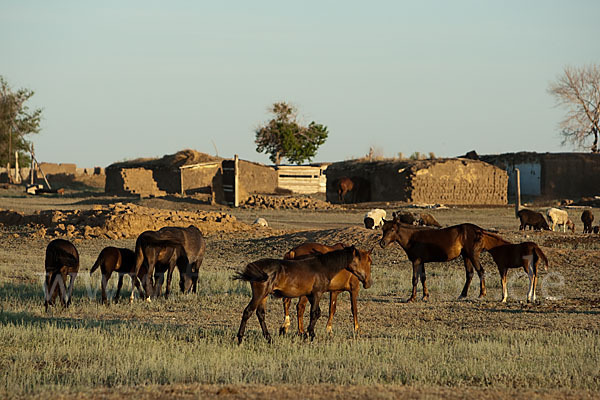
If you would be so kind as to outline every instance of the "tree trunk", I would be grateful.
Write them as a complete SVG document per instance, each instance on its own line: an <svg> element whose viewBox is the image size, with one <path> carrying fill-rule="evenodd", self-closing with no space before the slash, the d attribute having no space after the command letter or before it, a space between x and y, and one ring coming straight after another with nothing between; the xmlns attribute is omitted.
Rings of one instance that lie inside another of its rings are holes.
<svg viewBox="0 0 600 400"><path fill-rule="evenodd" d="M592 132L594 136L594 141L591 148L592 153L597 153L599 152L598 147L598 130L594 127L592 130Z"/></svg>
<svg viewBox="0 0 600 400"><path fill-rule="evenodd" d="M276 165L280 165L281 161L281 152L279 151L277 151L275 156L276 160L275 163Z"/></svg>

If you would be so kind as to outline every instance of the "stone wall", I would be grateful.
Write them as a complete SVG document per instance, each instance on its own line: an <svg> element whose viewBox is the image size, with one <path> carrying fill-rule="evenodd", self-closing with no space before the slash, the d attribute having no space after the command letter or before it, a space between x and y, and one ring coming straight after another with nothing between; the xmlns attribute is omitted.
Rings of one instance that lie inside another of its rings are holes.
<svg viewBox="0 0 600 400"><path fill-rule="evenodd" d="M239 160L239 178L240 200L245 199L248 195L258 193L269 194L274 193L278 185L278 176L277 172L274 168L260 164L243 160Z"/></svg>
<svg viewBox="0 0 600 400"><path fill-rule="evenodd" d="M492 205L507 204L507 175L503 170L480 161L464 159L441 159L420 161L402 160L377 161L371 162L351 161L331 164L326 171L327 179L327 200L338 203L337 183L341 177L346 176L358 183L358 190L350 199L357 202L370 201L401 201L415 203L471 204Z"/></svg>

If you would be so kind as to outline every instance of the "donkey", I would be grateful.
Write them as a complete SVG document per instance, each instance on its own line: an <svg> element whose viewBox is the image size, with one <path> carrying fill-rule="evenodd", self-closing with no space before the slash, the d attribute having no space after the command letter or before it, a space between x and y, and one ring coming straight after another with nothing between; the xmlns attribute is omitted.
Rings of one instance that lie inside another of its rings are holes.
<svg viewBox="0 0 600 400"><path fill-rule="evenodd" d="M328 288L332 280L341 270L346 269L356 276L366 289L372 285L371 272L371 255L352 246L344 249L295 260L263 259L247 264L243 270L237 272L233 278L250 282L252 289L252 298L243 313L238 335L238 344L241 344L249 317L255 310L264 336L271 343L271 337L265 322L265 306L268 295L272 294L277 297L292 298L296 297L307 296L311 305L310 322L307 331L312 341L315 336L314 327L321 313L319 305L320 299L323 294Z"/></svg>
<svg viewBox="0 0 600 400"><path fill-rule="evenodd" d="M78 273L79 267L79 255L75 246L69 241L62 239L55 239L49 243L46 249L44 293L45 297L45 311L47 311L49 305L53 305L57 294L56 287L58 284L61 294L60 298L63 306L67 307L71 304L74 282ZM65 288L67 276L70 276L68 291Z"/></svg>

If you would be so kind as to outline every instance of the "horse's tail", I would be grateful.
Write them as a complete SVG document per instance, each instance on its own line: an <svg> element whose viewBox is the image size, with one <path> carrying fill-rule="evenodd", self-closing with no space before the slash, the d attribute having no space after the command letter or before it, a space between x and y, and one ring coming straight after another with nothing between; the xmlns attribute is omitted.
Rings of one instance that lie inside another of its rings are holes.
<svg viewBox="0 0 600 400"><path fill-rule="evenodd" d="M144 259L144 255L142 243L141 239L139 237L136 241L135 252L135 270L136 274L138 274L143 263Z"/></svg>
<svg viewBox="0 0 600 400"><path fill-rule="evenodd" d="M534 249L535 254L539 257L538 258L542 260L545 264L545 270L547 270L549 265L548 259L547 258L540 248L536 245Z"/></svg>
<svg viewBox="0 0 600 400"><path fill-rule="evenodd" d="M251 282L266 282L269 278L269 276L257 263L253 262L246 265L246 266L242 271L238 271L234 274L233 279L236 279Z"/></svg>
<svg viewBox="0 0 600 400"><path fill-rule="evenodd" d="M104 257L103 250L98 257L96 261L90 270L90 276L104 261Z"/></svg>

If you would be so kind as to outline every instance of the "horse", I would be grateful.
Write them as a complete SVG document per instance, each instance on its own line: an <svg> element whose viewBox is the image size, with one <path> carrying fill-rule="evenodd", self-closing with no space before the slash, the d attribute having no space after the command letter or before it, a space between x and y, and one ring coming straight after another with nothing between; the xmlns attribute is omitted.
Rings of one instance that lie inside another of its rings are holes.
<svg viewBox="0 0 600 400"><path fill-rule="evenodd" d="M547 258L535 242L526 242L514 244L502 238L498 235L486 231L483 235L482 240L484 249L490 253L498 268L501 279L503 293L501 302L506 303L508 295L507 286L507 273L509 268L517 268L522 267L529 277L529 288L527 296L527 303L535 302L536 298L535 292L537 284L537 279L538 265L540 261L544 262L546 271L549 264Z"/></svg>
<svg viewBox="0 0 600 400"><path fill-rule="evenodd" d="M345 197L347 193L352 192L355 187L353 180L349 178L344 176L338 180L337 184L338 198L340 203L344 203L345 201Z"/></svg>
<svg viewBox="0 0 600 400"><path fill-rule="evenodd" d="M167 271L167 286L165 292L165 298L169 297L173 270L176 265L180 273L180 288L183 294L192 288L192 292L196 294L199 268L203 260L206 246L203 236L199 229L192 225L186 228L176 227L164 227L157 231L145 231L137 237L135 250L136 258L135 270L138 277L143 263L145 263L147 271L144 281L146 296L146 301L150 301L150 295L156 295L155 289L160 289L164 276L164 271ZM152 285L152 277L155 272L155 266L158 266L156 277L156 285Z"/></svg>
<svg viewBox="0 0 600 400"><path fill-rule="evenodd" d="M57 294L56 287L58 284L61 294L61 301L63 306L67 307L71 304L73 287L79 268L79 255L75 246L69 241L62 239L55 239L49 243L46 249L44 293L45 297L45 311L47 312L49 305L53 305ZM67 276L70 276L68 291L65 288Z"/></svg>
<svg viewBox="0 0 600 400"><path fill-rule="evenodd" d="M327 290L335 276L344 268L357 277L366 290L372 285L371 272L371 257L369 253L350 246L343 249L295 260L263 259L247 264L243 270L236 272L232 278L250 282L253 296L243 312L240 326L237 336L239 345L241 344L249 317L255 311L265 338L271 343L271 337L265 322L265 306L268 295L272 294L277 297L292 298L306 296L311 304L310 321L307 331L312 341L315 336L314 329L321 312L319 305L320 299L323 294Z"/></svg>
<svg viewBox="0 0 600 400"><path fill-rule="evenodd" d="M326 327L326 332L332 334L332 321L336 311L337 299L340 292L346 291L350 292L352 314L354 323L354 332L357 333L359 329L357 313L357 300L360 287L360 282L356 276L344 269L339 272L331 281L328 287L330 293L329 316ZM342 249L347 246L341 242L333 246L328 246L312 242L307 242L291 250L284 255L284 259L296 259L317 254L323 254ZM301 296L296 307L297 313L298 331L298 335L304 335L303 317L308 299L306 296ZM283 298L284 320L279 332L280 334L286 334L290 325L289 309L291 302L291 298Z"/></svg>
<svg viewBox="0 0 600 400"><path fill-rule="evenodd" d="M394 220L384 222L382 229L382 238L379 243L383 249L393 242L396 242L403 248L413 265L412 293L407 302L415 301L417 285L420 278L423 289L423 300L428 300L429 294L426 284L425 262L444 262L453 260L462 254L466 273L466 282L459 298L466 298L473 275L473 267L477 271L480 281L480 298L486 295L484 272L479 260L479 256L482 249L481 240L483 229L473 224L467 223L439 229L415 227L401 223L396 217Z"/></svg>
<svg viewBox="0 0 600 400"><path fill-rule="evenodd" d="M136 258L135 254L132 250L124 248L119 248L108 246L101 251L96 261L90 270L90 276L100 266L102 278L101 277L102 300L104 304L108 305L106 290L107 284L113 272L117 272L119 276L118 281L117 290L114 297L114 302L118 303L123 282L124 275L129 275L132 282L132 286L130 298L130 304L134 298L134 288L137 288L141 298L145 298L141 285L140 280L144 278L147 273L146 269L142 266L138 275L136 275L135 266L136 268Z"/></svg>

